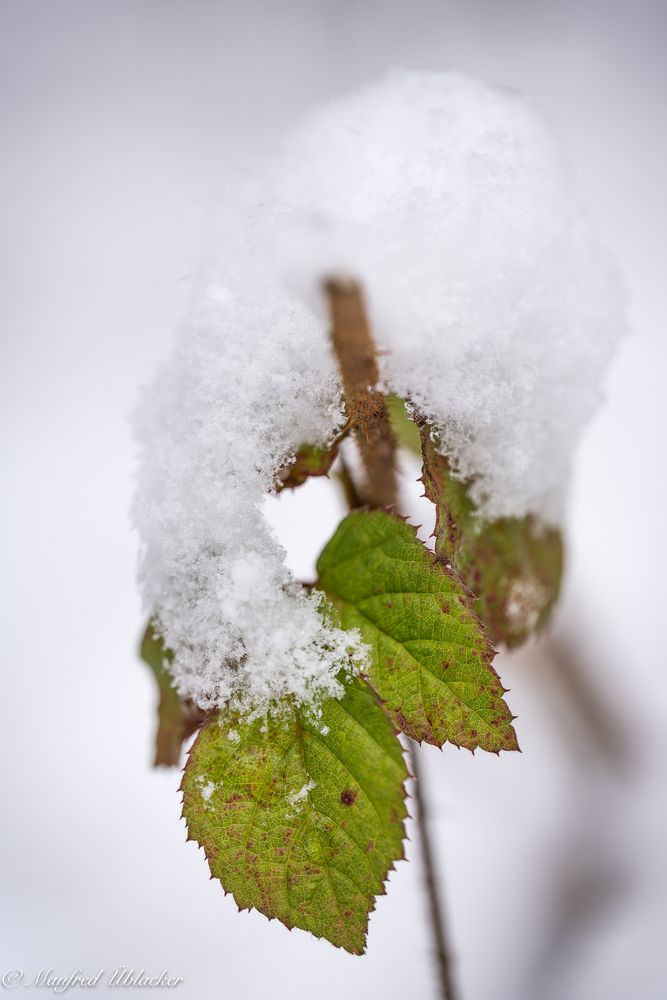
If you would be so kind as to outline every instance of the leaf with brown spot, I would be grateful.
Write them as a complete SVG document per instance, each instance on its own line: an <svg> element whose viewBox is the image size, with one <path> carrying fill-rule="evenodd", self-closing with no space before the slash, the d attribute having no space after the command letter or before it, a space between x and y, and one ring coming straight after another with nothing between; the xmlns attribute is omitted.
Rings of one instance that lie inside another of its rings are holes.
<svg viewBox="0 0 667 1000"><path fill-rule="evenodd" d="M214 718L202 729L190 752L183 778L183 809L190 837L203 846L212 873L242 908L255 908L290 927L299 927L355 954L364 951L369 914L374 907L374 897L384 892L384 882L395 861L403 857L405 807L403 782L408 778L401 747L389 719L366 684L357 679L347 681L342 700L326 699L317 718L287 706L280 718L249 722L228 716Z"/></svg>

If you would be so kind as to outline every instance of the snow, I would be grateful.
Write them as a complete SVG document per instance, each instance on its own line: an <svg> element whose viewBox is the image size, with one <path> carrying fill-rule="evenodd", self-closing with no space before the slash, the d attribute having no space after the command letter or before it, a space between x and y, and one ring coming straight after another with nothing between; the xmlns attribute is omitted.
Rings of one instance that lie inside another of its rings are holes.
<svg viewBox="0 0 667 1000"><path fill-rule="evenodd" d="M287 795L287 802L293 806L298 804L306 799L310 791L312 791L316 786L316 782L311 779L309 779L300 789Z"/></svg>
<svg viewBox="0 0 667 1000"><path fill-rule="evenodd" d="M213 782L209 782L201 786L201 794L204 801L208 802L217 788Z"/></svg>
<svg viewBox="0 0 667 1000"><path fill-rule="evenodd" d="M174 652L173 675L180 692L206 709L229 702L241 711L263 714L285 694L308 706L340 691L337 672L362 666L366 654L356 633L344 633L320 614L320 594L304 591L284 565L285 554L264 519L261 502L301 443L327 443L344 420L340 387L329 345L321 281L332 274L353 276L362 285L380 354L382 382L430 419L460 474L474 477L474 496L487 516L534 514L548 523L560 520L573 450L584 426L601 400L601 379L623 327L623 299L616 276L569 187L566 169L548 130L519 95L454 74L393 72L376 84L316 110L294 130L274 157L259 164L224 216L221 248L199 282L175 352L144 397L136 419L143 451L135 514L142 541L142 580L146 611L156 616L166 644Z"/></svg>
<svg viewBox="0 0 667 1000"><path fill-rule="evenodd" d="M318 331L308 308L278 286L261 283L261 296L251 281L246 289L238 285L226 294L203 295L193 309L175 353L144 397L136 418L143 447L135 514L143 549L141 574L146 612L155 614L166 645L174 652L172 671L178 691L206 709L229 703L238 710L263 712L287 693L305 705L339 693L338 672L362 662L359 637L330 625L319 612L322 595L306 593L284 566L285 553L271 533L260 508L264 496L273 486L276 470L286 462L302 441L325 441L342 419L341 404L324 330Z"/></svg>
<svg viewBox="0 0 667 1000"><path fill-rule="evenodd" d="M613 269L570 188L566 166L545 124L519 95L460 75L395 71L376 84L313 112L285 141L277 165L267 169L266 189L272 188L273 212L266 241L287 285L316 307L321 274L342 273L361 280L381 355L383 382L400 396L408 397L443 433L445 448L465 477L475 476L475 499L490 516L536 514L551 522L559 522L572 454L581 430L601 400L601 378L624 326L623 295Z"/></svg>
<svg viewBox="0 0 667 1000"><path fill-rule="evenodd" d="M197 781L200 793L204 803L209 803L218 786L212 781L207 781L201 774Z"/></svg>

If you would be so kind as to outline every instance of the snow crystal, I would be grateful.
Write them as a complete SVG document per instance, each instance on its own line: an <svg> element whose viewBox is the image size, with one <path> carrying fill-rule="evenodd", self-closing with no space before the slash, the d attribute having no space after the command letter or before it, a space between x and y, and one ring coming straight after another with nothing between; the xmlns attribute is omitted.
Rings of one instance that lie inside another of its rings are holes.
<svg viewBox="0 0 667 1000"><path fill-rule="evenodd" d="M287 799L288 803L293 806L305 800L310 792L316 787L316 782L312 780L308 780L299 790L288 794Z"/></svg>
<svg viewBox="0 0 667 1000"><path fill-rule="evenodd" d="M206 782L204 778L200 778L199 785L200 792L204 802L208 802L210 800L216 789L215 783L211 781Z"/></svg>
<svg viewBox="0 0 667 1000"><path fill-rule="evenodd" d="M382 383L411 402L438 429L444 448L462 475L475 477L474 496L489 516L534 514L548 522L559 520L574 444L600 399L600 380L622 327L623 308L617 280L568 187L567 173L547 129L520 96L455 74L395 73L376 84L313 112L286 140L276 157L261 166L225 216L223 247L197 290L176 351L145 395L137 417L143 455L135 514L142 541L142 576L145 602L174 657L171 668L179 691L205 708L227 704L260 714L287 693L306 705L340 692L337 672L363 664L365 653L357 634L341 631L321 615L320 596L299 586L284 565L285 554L263 518L262 500L301 443L327 443L343 422L341 390L328 339L322 279L333 274L351 275L362 284L380 354Z"/></svg>

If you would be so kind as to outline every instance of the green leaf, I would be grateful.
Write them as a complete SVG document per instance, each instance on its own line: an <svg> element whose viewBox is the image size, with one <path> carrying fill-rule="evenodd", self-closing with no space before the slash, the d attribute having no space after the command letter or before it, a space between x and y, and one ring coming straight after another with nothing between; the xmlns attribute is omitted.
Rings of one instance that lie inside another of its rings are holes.
<svg viewBox="0 0 667 1000"><path fill-rule="evenodd" d="M545 627L559 595L563 561L563 548L560 534L556 529L540 526L531 516L523 519L502 519L485 525L477 535L469 538L460 555L459 568L468 585L476 595L475 607L486 626L493 641L511 648L521 645L527 638Z"/></svg>
<svg viewBox="0 0 667 1000"><path fill-rule="evenodd" d="M457 576L421 544L411 526L384 511L360 511L347 516L321 554L317 566L319 577L318 588L324 591L338 611L343 629L358 628L373 652L368 677L399 728L411 738L439 745L446 741L472 749L477 747L494 752L518 748L509 710L503 699L504 690L491 664L494 652L471 605L471 597Z"/></svg>
<svg viewBox="0 0 667 1000"><path fill-rule="evenodd" d="M155 744L154 766L174 766L179 764L183 743L198 727L206 716L192 706L183 702L174 687L167 666L172 658L171 652L165 648L161 638L154 630L152 622L149 622L141 642L140 655L151 669L157 685L159 696L157 715L158 721Z"/></svg>
<svg viewBox="0 0 667 1000"><path fill-rule="evenodd" d="M426 495L436 506L435 546L438 557L453 564L475 596L475 609L484 623L493 643L516 647L546 625L559 594L563 563L563 545L559 530L538 524L534 518L504 518L489 522L476 516L475 507L469 496L467 485L453 477L447 459L438 453L428 427L422 427L423 477Z"/></svg>
<svg viewBox="0 0 667 1000"><path fill-rule="evenodd" d="M366 684L357 679L347 681L343 699L324 701L319 719L289 707L284 717L248 722L225 715L212 720L202 729L189 754L182 785L188 835L203 847L212 873L234 897L240 909L255 908L290 927L300 927L356 954L364 950L368 919L376 895L384 893L384 881L394 862L403 857L405 805L403 783L408 777L400 745L387 716Z"/></svg>

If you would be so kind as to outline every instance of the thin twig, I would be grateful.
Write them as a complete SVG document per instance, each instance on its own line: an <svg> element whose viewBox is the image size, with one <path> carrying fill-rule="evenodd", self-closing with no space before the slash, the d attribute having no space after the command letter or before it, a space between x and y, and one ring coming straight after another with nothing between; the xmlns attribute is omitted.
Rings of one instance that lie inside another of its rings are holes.
<svg viewBox="0 0 667 1000"><path fill-rule="evenodd" d="M361 288L355 282L332 280L325 284L332 323L331 338L341 372L350 421L353 427L367 478L362 491L356 485L347 466L343 464L341 478L350 510L359 507L361 498L372 507L396 506L398 495L396 472L396 441L391 425L384 395L376 389L379 377L375 347L367 320ZM429 902L430 924L438 967L442 1000L456 1000L432 848L429 834L423 784L419 771L416 744L408 740L412 772L414 777L417 812L415 820L419 835L423 863L424 883Z"/></svg>
<svg viewBox="0 0 667 1000"><path fill-rule="evenodd" d="M435 860L429 833L427 806L424 791L424 783L418 760L419 748L413 741L409 741L410 764L414 781L414 798L417 814L415 818L419 835L424 877L428 895L431 923L440 983L441 1000L456 1000L457 995L454 987L451 966L451 958L448 947L441 900L438 885Z"/></svg>

